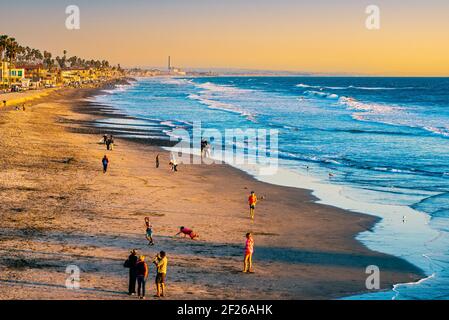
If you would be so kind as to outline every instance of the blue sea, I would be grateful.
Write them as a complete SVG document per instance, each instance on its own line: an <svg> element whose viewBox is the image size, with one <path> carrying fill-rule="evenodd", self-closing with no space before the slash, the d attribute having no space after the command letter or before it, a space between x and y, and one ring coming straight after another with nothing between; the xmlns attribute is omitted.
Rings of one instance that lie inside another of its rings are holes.
<svg viewBox="0 0 449 320"><path fill-rule="evenodd" d="M391 290L351 297L347 299L449 299L449 78L307 77L222 77L197 78L143 78L129 86L124 86L95 98L97 102L109 105L132 117L126 124L129 129L158 122L167 134L179 127L189 130L195 121L201 121L202 128L212 128L223 131L227 128L277 129L279 133L277 155L280 169L275 176L259 176L250 168L240 167L263 181L313 190L313 194L319 198L319 202L373 215L383 218L372 231L363 232L356 237L371 249L395 255L415 264L425 272L426 277L416 283L398 284ZM125 137L133 134L121 132Z"/></svg>

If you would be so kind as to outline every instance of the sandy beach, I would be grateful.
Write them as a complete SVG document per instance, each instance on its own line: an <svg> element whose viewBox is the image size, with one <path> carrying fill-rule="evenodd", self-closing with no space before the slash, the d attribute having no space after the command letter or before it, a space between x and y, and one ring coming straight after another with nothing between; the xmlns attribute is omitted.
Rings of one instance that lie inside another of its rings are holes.
<svg viewBox="0 0 449 320"><path fill-rule="evenodd" d="M386 289L397 283L416 281L423 276L420 270L401 259L369 250L355 239L356 234L374 227L377 218L315 203L309 191L272 185L257 181L243 172L226 165L181 165L176 173L169 171L169 155L157 146L117 139L114 151L107 151L99 141L102 135L97 132L88 133L79 129L79 123L102 117L83 98L95 94L96 89L63 89L29 103L26 111L0 108L0 299L137 299L127 295L127 270L122 266L131 248L136 248L150 259L161 249L168 254L167 299L321 299L338 298L367 291L365 285L367 265L377 265L381 271L381 288ZM241 273L245 236L248 231L253 232L255 241L254 274ZM76 265L81 269L80 290L70 290L65 287L67 265ZM258 204L254 223L248 217L247 198L251 189L264 198ZM199 241L172 237L181 225L191 227L201 235ZM151 247L146 244L144 221L145 216L151 217L156 245ZM104 175L101 169L101 158L106 154L110 159L110 171ZM153 295L155 268L151 266L147 290ZM154 160L159 152L162 166L156 170ZM79 109L93 112L80 113Z"/></svg>

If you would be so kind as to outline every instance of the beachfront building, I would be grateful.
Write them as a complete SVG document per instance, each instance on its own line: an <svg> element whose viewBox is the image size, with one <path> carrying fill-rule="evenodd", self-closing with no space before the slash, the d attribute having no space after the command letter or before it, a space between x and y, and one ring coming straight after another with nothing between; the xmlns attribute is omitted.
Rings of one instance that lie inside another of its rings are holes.
<svg viewBox="0 0 449 320"><path fill-rule="evenodd" d="M14 86L22 86L22 82L25 77L25 71L23 68L19 68L13 67L10 63L6 62L0 62L1 63L0 67L1 71L0 78L0 87L4 88Z"/></svg>
<svg viewBox="0 0 449 320"><path fill-rule="evenodd" d="M0 61L0 89L2 89L8 87L8 83L9 67L9 63L7 62Z"/></svg>
<svg viewBox="0 0 449 320"><path fill-rule="evenodd" d="M60 71L59 78L60 82L64 85L80 85L82 82L82 77L81 75L85 73L84 69L71 68L67 68Z"/></svg>
<svg viewBox="0 0 449 320"><path fill-rule="evenodd" d="M19 68L13 67L15 68L10 68L9 73L9 80L12 85L21 85L22 81L25 77L25 71L23 68Z"/></svg>
<svg viewBox="0 0 449 320"><path fill-rule="evenodd" d="M22 88L32 89L36 89L40 88L45 85L44 84L43 80L47 77L48 70L44 68L43 64L20 64L16 67L24 69L25 73L25 78L22 82Z"/></svg>
<svg viewBox="0 0 449 320"><path fill-rule="evenodd" d="M60 82L64 85L79 85L89 83L96 82L110 78L119 75L108 69L84 68L66 68L60 71Z"/></svg>

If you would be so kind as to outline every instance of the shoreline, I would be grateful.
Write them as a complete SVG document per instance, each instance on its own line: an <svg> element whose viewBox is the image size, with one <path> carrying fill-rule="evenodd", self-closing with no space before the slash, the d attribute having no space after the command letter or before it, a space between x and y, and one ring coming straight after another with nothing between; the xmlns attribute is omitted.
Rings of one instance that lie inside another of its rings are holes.
<svg viewBox="0 0 449 320"><path fill-rule="evenodd" d="M92 245L83 234L96 233L104 228L98 220L106 220L103 216L108 212L106 221L124 221L119 229L112 225L114 236L128 239L115 248L110 248L104 243L96 243L94 251L110 251L115 260L118 252L123 252L117 264L126 257L126 249L133 243L141 243L143 218L146 210L154 212L153 218L158 224L156 235L168 250L174 272L169 285L173 290L169 298L182 299L185 286L194 285L195 293L187 295L188 299L223 297L233 299L238 299L251 297L255 299L314 299L337 298L365 292L364 283L367 276L363 267L377 263L386 270L381 279L382 289L389 289L397 283L422 279L422 271L402 259L369 250L354 238L361 232L373 228L378 220L374 217L315 203L316 199L309 190L276 186L258 181L246 173L227 165L199 166L181 166L177 177L188 177L187 181L176 179L167 169L149 170L155 153L163 153L159 147L117 138L117 147L110 154L114 162L127 167L118 173L127 174L138 167L140 159L149 159L144 177L132 175L125 179L115 173L112 182L101 176L94 179L99 186L89 184L88 188L104 194L100 187L113 183L117 190L132 190L142 196L150 189L158 190L151 203L133 195L129 197L145 203L131 202L121 194L117 194L113 204L97 203L87 191L78 190L78 196L90 200L77 205L88 211L76 213L84 226L77 231L74 237L79 241ZM73 184L74 191L80 176L91 176L95 169L93 155L105 153L96 143L100 137L96 131L75 133L78 127L77 121L90 121L99 116L98 110L93 110L94 114L79 114L79 107L87 103L80 96L71 103L67 99L67 93L59 92L57 106L48 109L56 124L55 132L66 135L76 147L72 152L79 152L87 158L74 157L83 170L67 169L77 177ZM255 232L256 242L255 264L257 272L255 279L245 278L238 274L242 244L241 233L249 229ZM206 237L199 242L174 241L168 237L181 219L198 230ZM258 207L260 216L253 225L247 225L245 199L250 186L267 198ZM5 228L13 239L0 238L0 249L24 237L7 215L3 212L4 217L13 228ZM116 284L126 282L126 272L119 266L113 266L113 273ZM170 190L177 193L180 211L171 212ZM45 121L52 122L49 114L42 114L41 110L43 102L31 108ZM202 198L208 199L211 193L222 195L216 204L203 203ZM55 228L60 233L67 230L62 221L44 227ZM255 292L247 289L256 288L257 281L264 281L267 287ZM17 285L25 296L34 291L24 285ZM67 299L92 298L71 292ZM5 200L10 194L2 188L0 197ZM63 205L63 210L70 210L73 201ZM83 255L84 251L73 245L72 250ZM137 215L142 221L135 221L136 227L130 226ZM241 289L239 293L232 292L233 286ZM95 298L106 298L100 293L95 293ZM196 272L189 274L197 268L201 271L199 277ZM1 293L6 285L0 280ZM58 236L50 234L47 242ZM213 214L205 214L204 210L212 210ZM214 272L220 265L224 270ZM98 93L100 88L86 95ZM123 159L115 159L117 152ZM134 213L120 213L125 209ZM2 259L0 266L2 270L5 264ZM128 184L130 179L138 185ZM125 290L127 286L123 286L117 290ZM157 181L156 185L151 185L153 180ZM83 96L80 91L74 94ZM113 298L121 297L116 293ZM13 270L8 271L17 276Z"/></svg>
<svg viewBox="0 0 449 320"><path fill-rule="evenodd" d="M370 248L367 243L363 241L363 233L372 233L384 219L381 215L372 213L373 210L366 210L360 207L355 209L341 203L333 202L329 200L325 200L322 195L323 191L312 187L309 185L302 185L298 186L296 183L291 185L277 182L276 179L265 179L265 176L261 176L239 167L224 162L220 165L226 166L238 171L249 179L252 179L264 183L289 188L299 189L300 190L307 193L311 200L315 203L345 211L370 217L373 219L371 227L354 235L354 239L358 241L369 250L371 250L382 253L389 254L399 259L408 260L392 253L388 253L383 251ZM362 297L366 294L376 296L376 294L389 293L389 291L394 291L397 286L419 283L433 277L433 275L426 274L424 270L420 268L418 263L412 263L412 265L422 272L421 278L417 278L410 282L393 284L390 289L385 289L374 292L367 291L363 293L358 293L354 295L340 297L343 299L351 299L351 297ZM141 143L153 145L154 141L156 146L163 148L165 151L169 152L171 145L164 142L161 144L157 142L159 140L150 140L151 142L145 142L141 139L137 138L125 138L126 140ZM307 176L298 174L298 177L307 179L315 180L315 178L311 176ZM109 117L118 115L115 112L113 113L104 113L103 116ZM123 115L127 118L138 119L127 115ZM316 180L320 185L324 182ZM109 107L113 110L117 110L113 107ZM190 157L196 157L192 153ZM421 216L425 214L419 212ZM384 206L387 207L395 207L393 206ZM337 185L335 189L339 188Z"/></svg>

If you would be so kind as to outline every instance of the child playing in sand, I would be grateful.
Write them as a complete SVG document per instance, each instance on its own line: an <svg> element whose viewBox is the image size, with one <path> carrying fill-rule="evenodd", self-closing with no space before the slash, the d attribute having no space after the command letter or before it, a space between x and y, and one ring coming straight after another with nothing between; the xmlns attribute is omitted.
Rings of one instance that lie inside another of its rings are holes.
<svg viewBox="0 0 449 320"><path fill-rule="evenodd" d="M254 192L255 191L251 191L251 193L248 199L248 201L250 209L250 215L251 219L254 219L255 208L257 201L257 197Z"/></svg>
<svg viewBox="0 0 449 320"><path fill-rule="evenodd" d="M152 236L152 226L149 220L149 217L145 217L146 233L146 238L149 242L148 245L154 245L154 242Z"/></svg>
<svg viewBox="0 0 449 320"><path fill-rule="evenodd" d="M194 232L192 229L187 228L181 225L180 230L175 236L175 237L181 234L181 232L184 236L184 239L186 236L190 236L191 239L194 240L197 238L199 238L199 234Z"/></svg>
<svg viewBox="0 0 449 320"><path fill-rule="evenodd" d="M248 273L253 273L252 266L252 257L254 249L254 241L251 233L247 233L246 236L245 254L244 257L244 265L243 272L245 273L250 272Z"/></svg>

